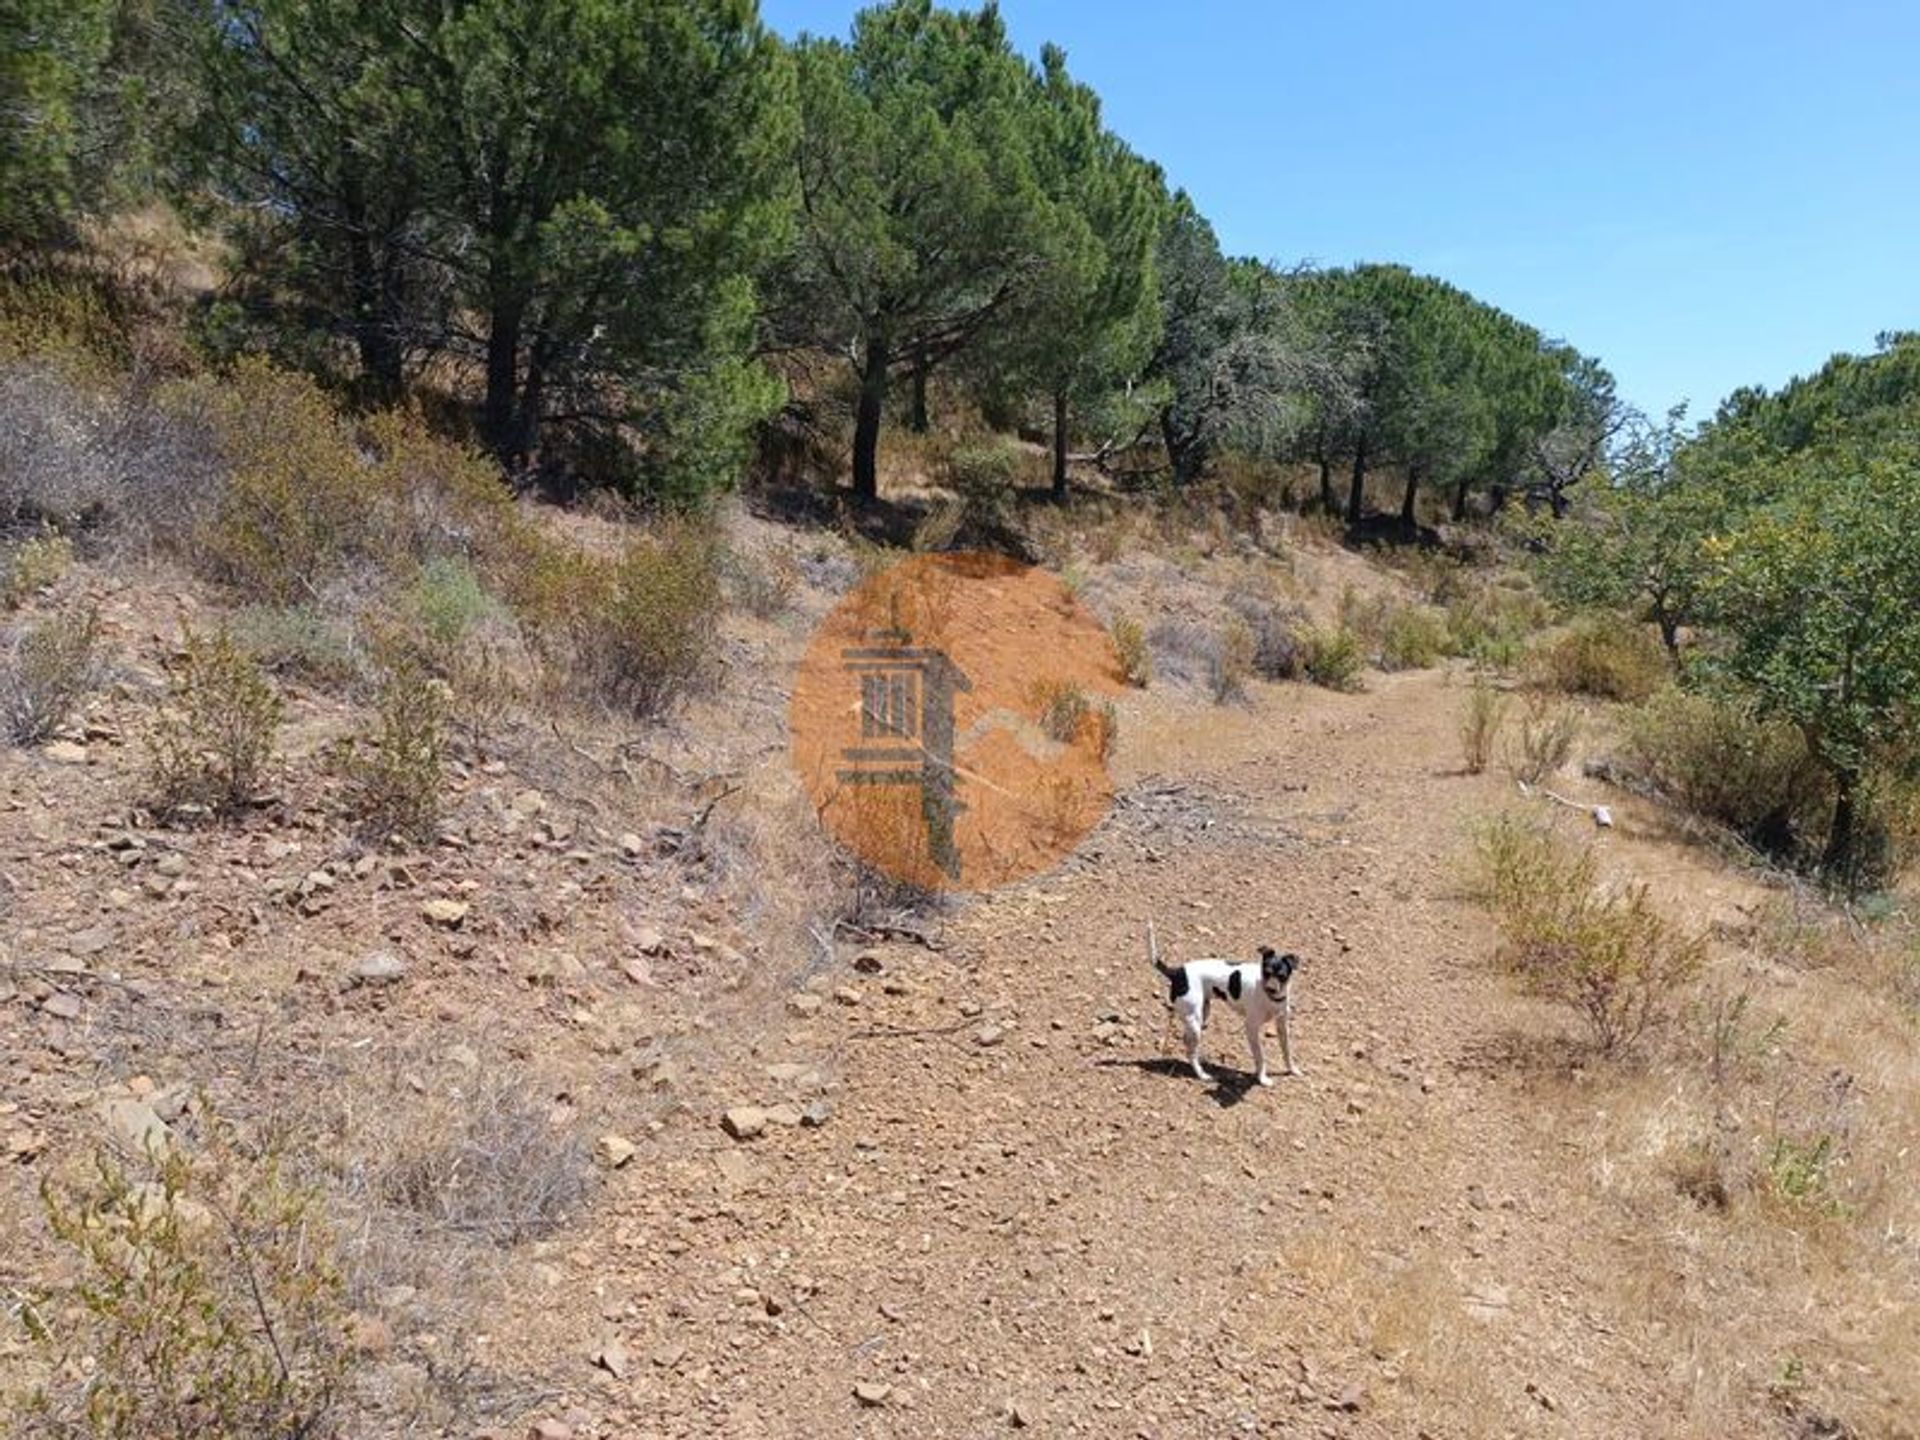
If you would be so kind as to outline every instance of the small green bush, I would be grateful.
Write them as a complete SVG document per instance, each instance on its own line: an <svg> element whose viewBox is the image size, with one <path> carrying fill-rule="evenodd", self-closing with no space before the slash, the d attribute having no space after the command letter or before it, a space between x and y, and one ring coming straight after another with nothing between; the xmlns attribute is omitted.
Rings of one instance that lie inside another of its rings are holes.
<svg viewBox="0 0 1920 1440"><path fill-rule="evenodd" d="M424 563L406 595L406 605L428 643L442 652L457 648L477 626L500 610L470 562L460 556L432 556Z"/></svg>
<svg viewBox="0 0 1920 1440"><path fill-rule="evenodd" d="M36 1308L29 1329L55 1358L85 1354L92 1363L78 1379L61 1367L54 1380L26 1400L21 1433L81 1440L185 1440L189 1437L301 1436L316 1440L335 1434L350 1370L344 1285L335 1264L333 1239L317 1194L291 1182L274 1156L246 1158L221 1139L196 1151L149 1157L155 1178L139 1181L115 1160L101 1156L93 1183L71 1188L45 1184L41 1193L51 1230L78 1262L71 1295L78 1303L78 1319L57 1318Z"/></svg>
<svg viewBox="0 0 1920 1440"><path fill-rule="evenodd" d="M1496 914L1505 943L1503 960L1528 991L1572 1009L1582 1020L1596 1049L1609 1056L1631 1051L1674 1015L1678 1002L1705 963L1706 938L1677 931L1654 910L1644 885L1609 893L1598 887L1592 850L1565 841L1548 828L1503 816L1482 827L1475 839L1472 892Z"/></svg>
<svg viewBox="0 0 1920 1440"><path fill-rule="evenodd" d="M33 596L55 584L75 562L72 542L62 534L44 534L26 539L0 553L0 609L8 610L17 609Z"/></svg>
<svg viewBox="0 0 1920 1440"><path fill-rule="evenodd" d="M366 663L361 642L350 622L329 615L316 605L306 604L289 606L258 605L245 607L235 614L231 627L237 642L269 672L328 688L345 689L357 684L365 677Z"/></svg>
<svg viewBox="0 0 1920 1440"><path fill-rule="evenodd" d="M1534 663L1538 683L1562 692L1633 703L1644 700L1671 681L1671 670L1659 640L1647 628L1608 612L1583 615L1563 634L1548 641L1536 653Z"/></svg>
<svg viewBox="0 0 1920 1440"><path fill-rule="evenodd" d="M280 697L257 663L238 646L225 627L209 638L189 631L169 679L169 694L148 736L149 774L157 805L165 812L202 811L217 816L231 815L254 801L273 753L283 708Z"/></svg>
<svg viewBox="0 0 1920 1440"><path fill-rule="evenodd" d="M1792 725L1760 718L1750 706L1670 688L1654 696L1627 716L1624 761L1641 782L1696 816L1726 827L1770 853L1790 856L1806 843L1816 843L1826 806L1825 783L1799 731Z"/></svg>
<svg viewBox="0 0 1920 1440"><path fill-rule="evenodd" d="M19 631L0 654L0 725L14 744L34 746L52 737L99 681L100 665L97 657L98 615L90 606L53 617Z"/></svg>
<svg viewBox="0 0 1920 1440"><path fill-rule="evenodd" d="M372 733L349 745L341 757L342 768L353 787L353 810L376 835L424 842L433 839L440 818L444 787L443 769L451 695L449 687L408 658L398 658L384 677L378 702L377 721Z"/></svg>
<svg viewBox="0 0 1920 1440"><path fill-rule="evenodd" d="M1054 680L1043 680L1033 687L1032 699L1037 709L1039 727L1050 739L1060 744L1072 744L1093 708L1084 691L1073 683Z"/></svg>
<svg viewBox="0 0 1920 1440"><path fill-rule="evenodd" d="M563 623L570 642L572 668L590 692L641 717L657 716L699 679L714 649L716 622L721 611L724 550L714 532L692 521L676 521L630 543L623 556L610 564L580 561L573 587L560 596L580 609Z"/></svg>
<svg viewBox="0 0 1920 1440"><path fill-rule="evenodd" d="M1311 629L1303 639L1303 671L1314 684L1337 691L1353 691L1360 688L1360 678L1365 666L1363 647L1359 637L1350 630L1342 627L1331 629Z"/></svg>
<svg viewBox="0 0 1920 1440"><path fill-rule="evenodd" d="M1386 616L1379 644L1380 667L1388 671L1430 668L1447 653L1450 639L1444 615L1420 606L1401 606L1393 609Z"/></svg>

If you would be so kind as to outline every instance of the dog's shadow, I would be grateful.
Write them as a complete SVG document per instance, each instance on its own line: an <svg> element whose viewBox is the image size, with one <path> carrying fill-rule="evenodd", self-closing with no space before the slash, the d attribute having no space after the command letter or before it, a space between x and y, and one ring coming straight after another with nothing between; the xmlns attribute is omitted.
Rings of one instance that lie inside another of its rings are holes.
<svg viewBox="0 0 1920 1440"><path fill-rule="evenodd" d="M1258 1088L1255 1074L1214 1064L1210 1066L1212 1076L1207 1093L1220 1108L1229 1109L1245 1100L1250 1092ZM1105 1058L1094 1061L1096 1065L1107 1068L1124 1067L1161 1075L1191 1084L1195 1083L1191 1070L1185 1061L1165 1056L1145 1058Z"/></svg>

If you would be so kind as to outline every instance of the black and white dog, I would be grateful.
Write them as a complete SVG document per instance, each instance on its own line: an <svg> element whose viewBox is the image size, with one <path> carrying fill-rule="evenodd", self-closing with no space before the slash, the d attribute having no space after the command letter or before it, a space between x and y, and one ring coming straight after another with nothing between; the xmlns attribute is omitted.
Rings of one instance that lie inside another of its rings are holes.
<svg viewBox="0 0 1920 1440"><path fill-rule="evenodd" d="M1269 1022L1277 1022L1287 1074L1299 1075L1291 1047L1291 981L1302 960L1293 953L1278 953L1269 945L1258 946L1258 961L1242 963L1216 958L1197 959L1178 966L1161 962L1150 925L1149 959L1169 984L1169 1004L1182 1020L1187 1059L1195 1076L1205 1081L1212 1078L1199 1059L1199 1048L1211 1001L1219 999L1241 1008L1258 1084L1270 1086L1261 1034Z"/></svg>

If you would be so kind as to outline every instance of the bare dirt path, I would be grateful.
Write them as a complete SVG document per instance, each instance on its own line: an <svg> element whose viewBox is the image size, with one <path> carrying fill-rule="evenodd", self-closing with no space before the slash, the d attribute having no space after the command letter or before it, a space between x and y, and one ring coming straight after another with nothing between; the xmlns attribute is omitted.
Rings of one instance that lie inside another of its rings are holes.
<svg viewBox="0 0 1920 1440"><path fill-rule="evenodd" d="M1248 708L1208 713L1154 695L1132 699L1120 767L1124 804L1063 872L972 903L949 923L943 952L888 948L881 973L835 977L770 1024L768 1041L733 1083L739 1103L773 1104L830 1076L832 1116L819 1128L779 1124L748 1144L678 1127L614 1182L613 1219L568 1260L594 1282L608 1328L632 1357L601 1399L643 1433L749 1436L1059 1434L1151 1436L1669 1433L1682 1427L1645 1331L1622 1313L1607 1226L1575 1176L1582 1162L1520 1075L1528 1013L1483 962L1492 942L1484 920L1452 892L1465 821L1501 803L1508 781L1457 774L1456 694L1439 671L1371 679L1371 693L1346 697L1296 686L1263 690ZM1142 949L1149 916L1178 953L1246 952L1263 939L1306 955L1295 1029L1304 1076L1246 1087L1244 1041L1231 1017L1215 1016L1207 1055L1241 1082L1206 1087L1172 1063L1160 991Z"/></svg>

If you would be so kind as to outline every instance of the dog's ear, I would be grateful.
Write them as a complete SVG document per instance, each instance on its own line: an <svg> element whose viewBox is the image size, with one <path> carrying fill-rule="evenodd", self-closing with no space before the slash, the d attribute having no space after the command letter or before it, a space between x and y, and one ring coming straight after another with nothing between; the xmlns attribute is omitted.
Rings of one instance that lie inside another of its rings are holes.
<svg viewBox="0 0 1920 1440"><path fill-rule="evenodd" d="M1276 951L1271 945L1261 944L1258 948L1258 955L1263 963L1272 961L1276 955Z"/></svg>

